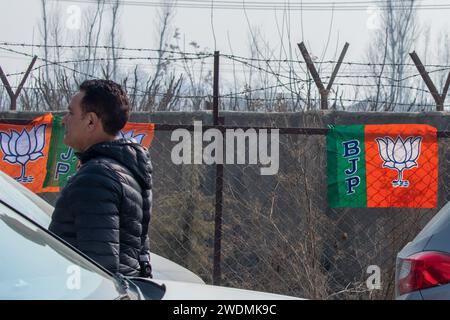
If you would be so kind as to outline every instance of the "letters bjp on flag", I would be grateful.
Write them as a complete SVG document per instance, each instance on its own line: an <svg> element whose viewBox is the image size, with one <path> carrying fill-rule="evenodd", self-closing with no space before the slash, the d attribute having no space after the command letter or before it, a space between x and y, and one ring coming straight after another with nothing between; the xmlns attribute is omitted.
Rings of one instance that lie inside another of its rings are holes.
<svg viewBox="0 0 450 320"><path fill-rule="evenodd" d="M45 192L52 188L56 188L59 192L59 187L64 186L71 175L75 173L77 167L78 161L73 149L63 143L64 137L64 128L61 122L63 117L60 115L53 115L51 143L46 164L46 174L43 186L44 193Z"/></svg>
<svg viewBox="0 0 450 320"><path fill-rule="evenodd" d="M49 113L36 119L25 125L0 124L0 169L34 192L57 192L66 184L69 177L75 173L78 162L74 150L63 143L64 135L64 128L61 123L62 116ZM154 123L129 123L118 133L118 138L129 138L149 148L154 136Z"/></svg>
<svg viewBox="0 0 450 320"><path fill-rule="evenodd" d="M52 114L47 114L37 118L26 125L0 124L0 166L1 170L17 180L34 192L42 192L42 187L45 176L45 169L51 136ZM47 191L58 191L50 189Z"/></svg>
<svg viewBox="0 0 450 320"><path fill-rule="evenodd" d="M392 124L390 125L359 125L337 126L329 130L327 137L327 151L328 199L330 207L334 208L343 207L393 207L434 208L437 204L438 180L438 155L437 132L434 127L427 125L403 124Z"/></svg>
<svg viewBox="0 0 450 320"><path fill-rule="evenodd" d="M61 122L63 117L59 115L55 115L53 119L53 125L51 143L50 149L48 155L48 159L46 167L46 175L43 187L43 191L49 191L54 188L64 187L68 180L76 171L78 163L78 159L75 154L75 150L63 144L64 136L64 128ZM131 139L148 148L150 146L154 136L154 124L150 123L134 123L128 122L125 126L119 133L117 137Z"/></svg>

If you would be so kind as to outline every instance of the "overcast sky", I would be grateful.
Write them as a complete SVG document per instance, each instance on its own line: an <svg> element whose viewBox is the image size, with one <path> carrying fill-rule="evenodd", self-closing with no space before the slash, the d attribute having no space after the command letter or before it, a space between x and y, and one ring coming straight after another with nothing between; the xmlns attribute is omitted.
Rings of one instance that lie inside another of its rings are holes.
<svg viewBox="0 0 450 320"><path fill-rule="evenodd" d="M214 1L215 9L186 7L176 7L173 26L179 28L180 35L187 42L196 41L201 47L210 51L219 50L223 53L231 53L246 56L250 56L249 35L249 26L258 27L265 38L274 48L278 47L283 20L290 21L291 43L296 50L296 44L304 38L309 52L321 58L326 47L325 59L335 59L346 41L350 46L346 59L348 61L366 61L364 54L370 39L370 32L376 32L376 12L372 11L370 1L342 0L334 1L337 7L350 2L357 2L361 10L334 10L305 11L296 10L302 1L257 0L261 3L279 3L277 10L257 10L251 5L255 0L241 1L219 0ZM0 42L37 43L41 41L37 26L42 13L40 0L0 0L0 11L2 15L0 22ZM155 23L158 8L142 4L143 2L154 3L158 0L133 1L136 5L127 5L122 7L120 29L122 46L133 47L156 48L155 37ZM450 8L437 10L419 10L419 20L422 27L430 25L432 37L436 37L440 31L450 29ZM77 29L70 28L70 19L74 13L73 9L78 10L84 16L93 5L81 2L59 1L58 3L68 45L76 37ZM23 71L30 59L0 50L0 65L9 73ZM247 10L240 9L236 10L217 8L233 1L238 6L246 6ZM314 3L328 3L331 8L331 0L303 0L304 5ZM422 4L450 4L450 1L432 0L423 0ZM282 10L289 3L293 10ZM31 49L15 48L19 50L31 53ZM202 4L200 0L188 2ZM188 0L179 0L180 5ZM58 1L49 1L53 6ZM432 46L438 45L432 42Z"/></svg>

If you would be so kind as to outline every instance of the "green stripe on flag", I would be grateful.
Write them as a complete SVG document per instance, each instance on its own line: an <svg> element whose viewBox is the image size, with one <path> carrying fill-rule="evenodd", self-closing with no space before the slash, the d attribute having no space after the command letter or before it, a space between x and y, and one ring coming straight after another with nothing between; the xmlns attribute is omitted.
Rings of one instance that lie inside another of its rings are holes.
<svg viewBox="0 0 450 320"><path fill-rule="evenodd" d="M67 146L63 143L64 137L64 128L61 123L63 117L59 115L53 115L52 132L46 169L47 169L46 175L43 187L53 187L58 186L63 187L67 182L68 178L75 173L78 160L75 155L73 149Z"/></svg>
<svg viewBox="0 0 450 320"><path fill-rule="evenodd" d="M349 207L367 207L366 184L365 151L364 146L364 125L350 125L348 126L337 126L329 130L327 137L327 164L328 186L328 200L330 208Z"/></svg>

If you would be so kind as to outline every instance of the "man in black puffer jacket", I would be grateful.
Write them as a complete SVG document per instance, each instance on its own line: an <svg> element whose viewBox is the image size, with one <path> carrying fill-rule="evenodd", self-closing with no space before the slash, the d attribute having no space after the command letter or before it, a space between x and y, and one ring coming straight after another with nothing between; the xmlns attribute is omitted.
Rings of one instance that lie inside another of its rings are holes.
<svg viewBox="0 0 450 320"><path fill-rule="evenodd" d="M64 187L56 204L49 229L112 272L130 276L151 277L150 257L148 233L152 201L152 182L151 178L152 168L148 152L145 148L131 140L115 138L129 118L129 105L127 95L118 84L107 80L87 80L80 85L80 90L72 99L69 106L69 113L62 119L65 130L64 143L76 150L76 154L80 161L80 166L77 172Z"/></svg>

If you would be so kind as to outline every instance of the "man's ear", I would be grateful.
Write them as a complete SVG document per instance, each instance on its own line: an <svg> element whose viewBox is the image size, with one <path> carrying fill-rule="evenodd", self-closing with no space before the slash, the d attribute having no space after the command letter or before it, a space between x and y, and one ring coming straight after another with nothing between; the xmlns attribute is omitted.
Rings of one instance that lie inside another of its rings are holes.
<svg viewBox="0 0 450 320"><path fill-rule="evenodd" d="M88 114L87 112L88 130L92 131L96 129L98 126L100 122L100 118L98 117L96 113L92 112L89 112Z"/></svg>

